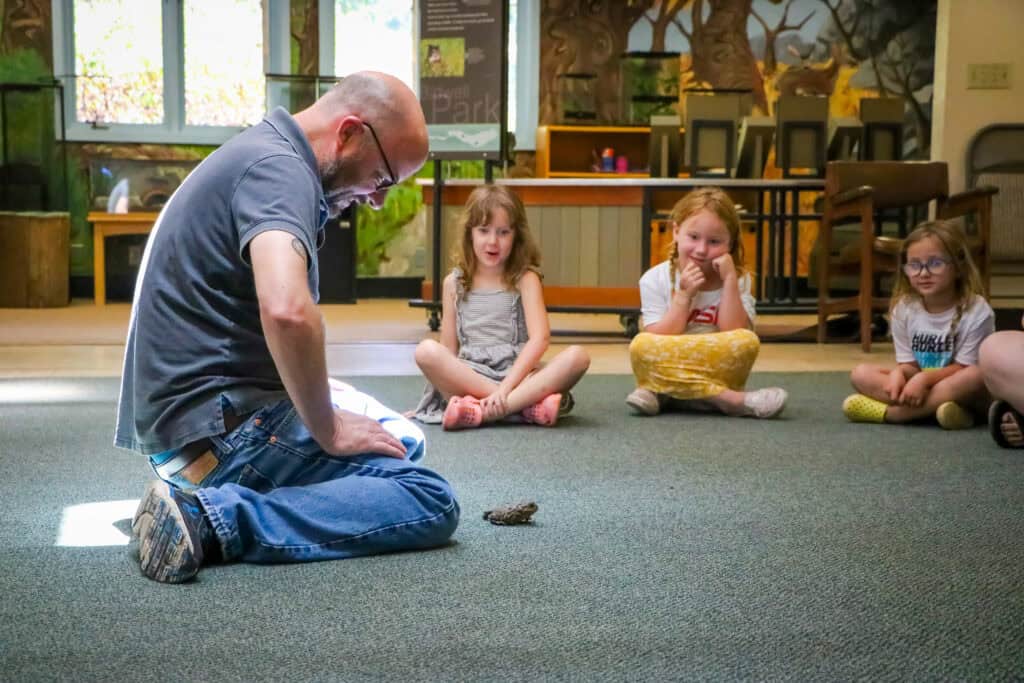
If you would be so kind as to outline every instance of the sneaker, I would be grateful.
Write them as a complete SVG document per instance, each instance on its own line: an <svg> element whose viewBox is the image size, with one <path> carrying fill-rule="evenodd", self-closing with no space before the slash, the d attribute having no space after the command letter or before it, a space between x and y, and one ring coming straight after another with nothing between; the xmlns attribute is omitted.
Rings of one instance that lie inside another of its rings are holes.
<svg viewBox="0 0 1024 683"><path fill-rule="evenodd" d="M742 401L747 411L745 415L762 419L777 417L784 409L789 395L784 389L773 387L746 392Z"/></svg>
<svg viewBox="0 0 1024 683"><path fill-rule="evenodd" d="M189 580L197 574L207 555L206 550L219 548L218 541L198 499L193 495L176 488L161 480L154 480L149 483L141 500L132 525L133 536L138 539L140 568L147 577L153 580L166 583L181 583Z"/></svg>
<svg viewBox="0 0 1024 683"><path fill-rule="evenodd" d="M939 405L936 411L936 419L941 427L948 430L957 430L971 428L974 424L974 418L970 411L966 410L959 404L953 401L948 401Z"/></svg>
<svg viewBox="0 0 1024 683"><path fill-rule="evenodd" d="M567 391L562 394L558 410L558 417L560 418L570 414L574 407L575 403L574 397L570 391Z"/></svg>
<svg viewBox="0 0 1024 683"><path fill-rule="evenodd" d="M852 394L845 399L842 405L843 414L852 422L879 423L884 423L886 411L888 407L885 403L861 394Z"/></svg>
<svg viewBox="0 0 1024 683"><path fill-rule="evenodd" d="M663 403L662 397L650 390L641 388L637 388L628 395L626 399L626 403L640 413L651 416L658 415L661 411Z"/></svg>

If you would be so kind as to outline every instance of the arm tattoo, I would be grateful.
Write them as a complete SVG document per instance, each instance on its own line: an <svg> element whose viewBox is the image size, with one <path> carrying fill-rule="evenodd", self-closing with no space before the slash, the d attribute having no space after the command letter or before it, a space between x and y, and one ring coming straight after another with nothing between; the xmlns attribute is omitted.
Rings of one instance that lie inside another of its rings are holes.
<svg viewBox="0 0 1024 683"><path fill-rule="evenodd" d="M293 238L291 242L291 246L295 251L302 259L304 264L306 263L307 257L306 251L301 241L297 238Z"/></svg>

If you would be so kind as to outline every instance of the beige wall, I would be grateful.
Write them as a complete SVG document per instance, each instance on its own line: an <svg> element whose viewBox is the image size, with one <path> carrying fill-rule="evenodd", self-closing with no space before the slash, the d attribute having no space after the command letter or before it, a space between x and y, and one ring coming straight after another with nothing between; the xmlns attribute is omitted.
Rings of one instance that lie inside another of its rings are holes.
<svg viewBox="0 0 1024 683"><path fill-rule="evenodd" d="M933 160L946 160L950 167L950 190L957 193L965 188L965 157L970 139L980 128L993 123L1024 123L1024 38L1021 33L1024 22L1024 0L938 0L935 70L935 84L931 151ZM967 90L967 65L971 63L1010 63L1010 90Z"/></svg>

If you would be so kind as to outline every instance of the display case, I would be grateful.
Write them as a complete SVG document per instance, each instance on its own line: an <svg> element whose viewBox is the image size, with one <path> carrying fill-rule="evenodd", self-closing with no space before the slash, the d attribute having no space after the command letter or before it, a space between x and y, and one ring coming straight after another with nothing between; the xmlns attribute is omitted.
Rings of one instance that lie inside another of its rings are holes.
<svg viewBox="0 0 1024 683"><path fill-rule="evenodd" d="M63 211L67 209L67 168L63 121L55 112L63 112L63 88L58 81L38 83L0 83L0 210L19 211Z"/></svg>
<svg viewBox="0 0 1024 683"><path fill-rule="evenodd" d="M678 114L680 70L680 52L626 52L621 55L620 64L621 104L623 108L620 115L623 123L627 125L648 125L651 115L667 115Z"/></svg>
<svg viewBox="0 0 1024 683"><path fill-rule="evenodd" d="M95 211L114 213L124 213L146 211L159 211L189 173L199 164L199 160L177 161L168 161L136 159L95 158L90 161L89 171L90 193L90 208Z"/></svg>
<svg viewBox="0 0 1024 683"><path fill-rule="evenodd" d="M567 73L558 75L558 108L560 121L565 124L584 123L592 123L597 119L596 102L596 75L589 73Z"/></svg>

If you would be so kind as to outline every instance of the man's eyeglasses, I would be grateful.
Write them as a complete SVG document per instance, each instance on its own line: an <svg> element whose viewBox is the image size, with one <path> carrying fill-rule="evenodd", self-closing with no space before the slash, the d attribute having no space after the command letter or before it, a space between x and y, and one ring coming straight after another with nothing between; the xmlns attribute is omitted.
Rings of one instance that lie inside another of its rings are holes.
<svg viewBox="0 0 1024 683"><path fill-rule="evenodd" d="M919 276L925 271L933 275L941 274L950 262L944 258L934 257L925 262L917 261L910 261L903 265L903 270L907 276Z"/></svg>
<svg viewBox="0 0 1024 683"><path fill-rule="evenodd" d="M377 147L389 176L389 178L383 180L376 186L375 193L385 190L397 184L397 180L373 127L367 121L362 121L363 125L369 130Z"/></svg>

